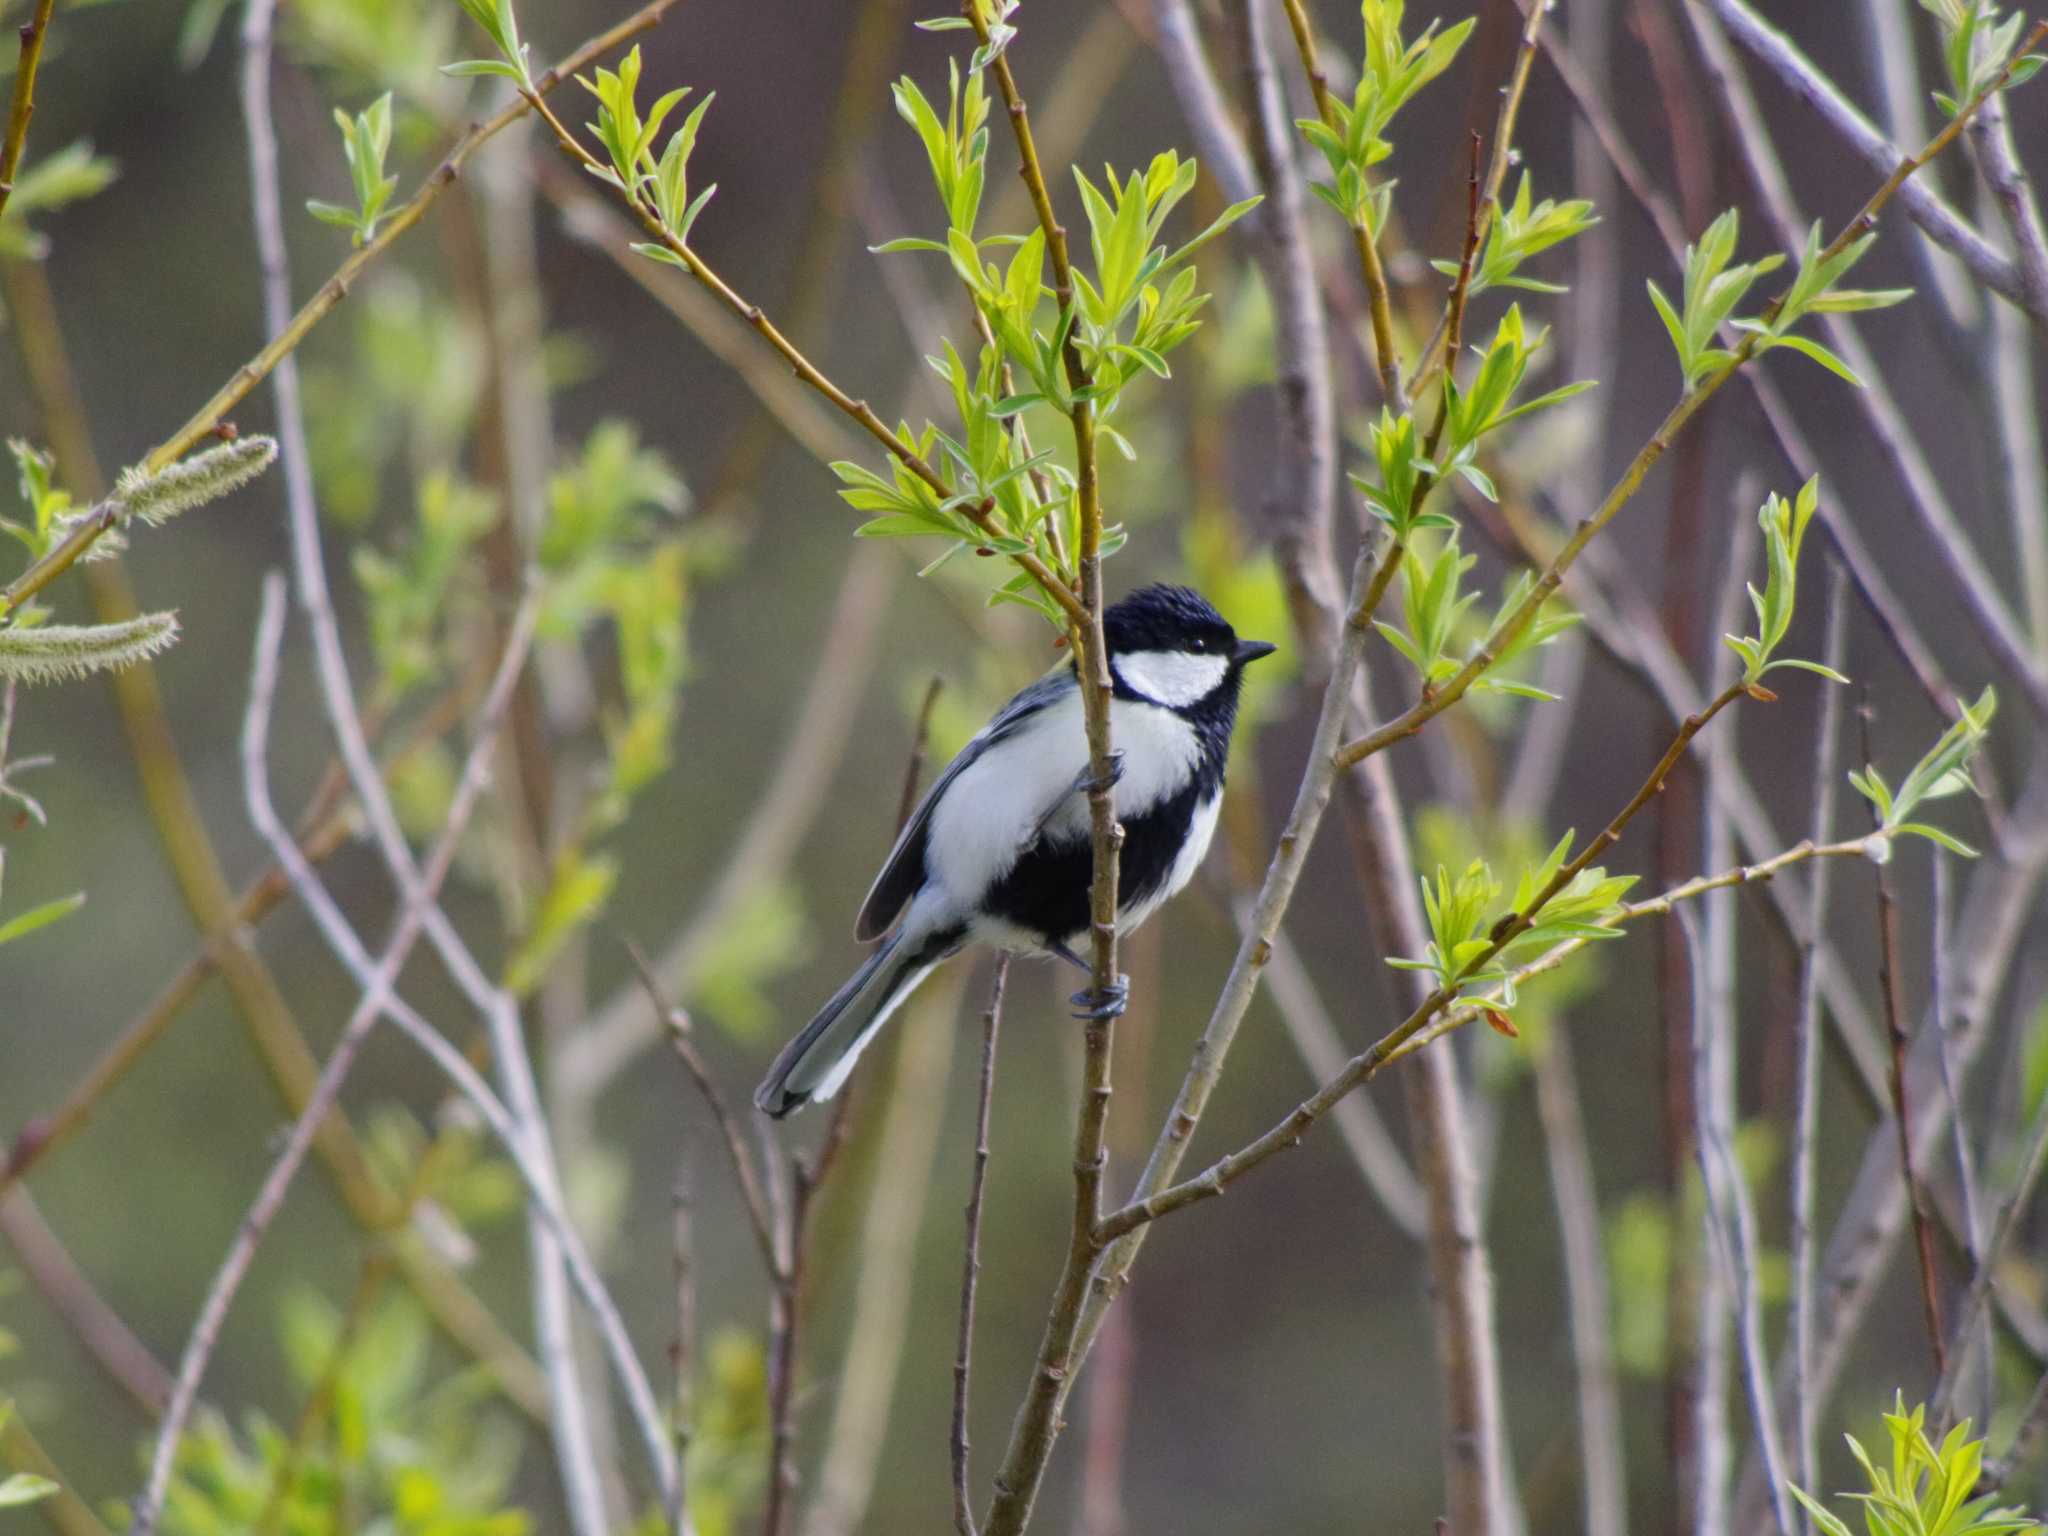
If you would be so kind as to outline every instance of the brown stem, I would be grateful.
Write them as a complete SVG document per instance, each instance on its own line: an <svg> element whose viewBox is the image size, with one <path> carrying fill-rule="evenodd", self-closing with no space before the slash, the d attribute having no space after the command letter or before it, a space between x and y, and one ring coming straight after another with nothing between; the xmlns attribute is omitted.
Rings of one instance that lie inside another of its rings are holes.
<svg viewBox="0 0 2048 1536"><path fill-rule="evenodd" d="M1922 1310L1937 1378L1947 1373L1946 1341L1925 1188L1916 1167L1911 1119L1905 1081L1905 1061L1910 1042L1903 1021L1903 983L1898 941L1896 903L1886 862L1873 864L1879 951L1878 979L1890 1053L1888 1083L1899 1146L1901 1168L1915 1239ZM1866 690L1858 715L1863 762L1872 762L1870 731L1871 711ZM1881 826L1874 804L1871 808L1873 828Z"/></svg>
<svg viewBox="0 0 2048 1536"><path fill-rule="evenodd" d="M1375 360L1385 402L1397 412L1404 410L1407 402L1394 335L1389 287L1373 233L1360 225L1353 225L1352 234L1367 295L1375 349ZM1320 118L1335 132L1338 126L1326 75L1320 64L1314 31L1302 0L1282 0Z"/></svg>
<svg viewBox="0 0 2048 1536"><path fill-rule="evenodd" d="M977 1536L969 1489L969 1433L970 1377L977 1285L980 1267L979 1244L989 1151L989 1134L997 1044L1010 956L1002 954L997 957L988 1006L983 1015L983 1045L980 1068L975 1150L969 1197L965 1209L966 1234L954 1376L950 1442L954 1524L959 1536Z"/></svg>
<svg viewBox="0 0 2048 1536"><path fill-rule="evenodd" d="M35 110L34 87L43 47L56 0L39 0L32 15L19 29L20 50L4 144L0 144L0 213L12 194L29 124Z"/></svg>

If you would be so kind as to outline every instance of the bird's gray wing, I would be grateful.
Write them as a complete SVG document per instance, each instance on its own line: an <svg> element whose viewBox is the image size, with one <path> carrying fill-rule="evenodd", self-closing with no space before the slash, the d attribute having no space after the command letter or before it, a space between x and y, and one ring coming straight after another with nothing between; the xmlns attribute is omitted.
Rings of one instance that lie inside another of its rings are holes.
<svg viewBox="0 0 2048 1536"><path fill-rule="evenodd" d="M931 813L958 774L992 747L1020 729L1024 722L1078 686L1070 666L1064 664L1019 692L973 737L933 783L904 825L865 898L856 919L855 937L863 943L884 935L925 880L925 844Z"/></svg>

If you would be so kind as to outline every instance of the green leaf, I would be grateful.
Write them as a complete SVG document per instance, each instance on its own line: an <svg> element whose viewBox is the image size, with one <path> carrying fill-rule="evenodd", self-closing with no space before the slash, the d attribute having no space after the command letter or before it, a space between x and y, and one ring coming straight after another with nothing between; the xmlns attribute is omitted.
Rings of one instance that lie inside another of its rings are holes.
<svg viewBox="0 0 2048 1536"><path fill-rule="evenodd" d="M484 76L504 77L519 80L524 80L523 72L511 64L498 60L474 59L460 61L440 66L439 73L457 78Z"/></svg>
<svg viewBox="0 0 2048 1536"><path fill-rule="evenodd" d="M0 925L0 946L24 937L65 917L79 909L86 901L85 893L81 892L39 905Z"/></svg>
<svg viewBox="0 0 2048 1536"><path fill-rule="evenodd" d="M35 1474L22 1472L13 1474L0 1483L0 1509L23 1508L56 1495L61 1489L58 1483Z"/></svg>
<svg viewBox="0 0 2048 1536"><path fill-rule="evenodd" d="M1941 829L1928 824L1913 822L1900 822L1889 827L1888 831L1894 835L1912 835L1926 838L1963 857L1974 858L1979 856L1978 851Z"/></svg>
<svg viewBox="0 0 2048 1536"><path fill-rule="evenodd" d="M1863 381L1841 358L1820 343L1798 336L1781 334L1765 343L1766 348L1788 347L1816 361L1854 386L1862 389Z"/></svg>

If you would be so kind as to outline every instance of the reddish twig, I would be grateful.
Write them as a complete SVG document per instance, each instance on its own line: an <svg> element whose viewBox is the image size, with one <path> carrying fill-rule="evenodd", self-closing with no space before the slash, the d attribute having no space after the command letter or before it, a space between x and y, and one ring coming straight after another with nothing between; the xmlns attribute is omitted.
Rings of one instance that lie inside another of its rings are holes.
<svg viewBox="0 0 2048 1536"><path fill-rule="evenodd" d="M980 1266L979 1243L989 1150L989 1133L997 1044L1009 962L1008 954L1001 954L996 961L988 1007L984 1013L974 1162L965 1214L966 1233L957 1346L955 1358L950 1442L954 1523L959 1536L977 1536L969 1491L969 1445L968 1422L971 1361L977 1285Z"/></svg>

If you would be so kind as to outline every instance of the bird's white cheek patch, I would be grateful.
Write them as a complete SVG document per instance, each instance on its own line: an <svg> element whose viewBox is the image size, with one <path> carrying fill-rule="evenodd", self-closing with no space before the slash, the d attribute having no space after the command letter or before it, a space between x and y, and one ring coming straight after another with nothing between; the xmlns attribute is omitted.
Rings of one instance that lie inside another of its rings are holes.
<svg viewBox="0 0 2048 1536"><path fill-rule="evenodd" d="M1184 708L1207 696L1223 681L1229 665L1227 657L1174 651L1141 651L1115 657L1116 668L1131 687L1148 698L1170 708Z"/></svg>

